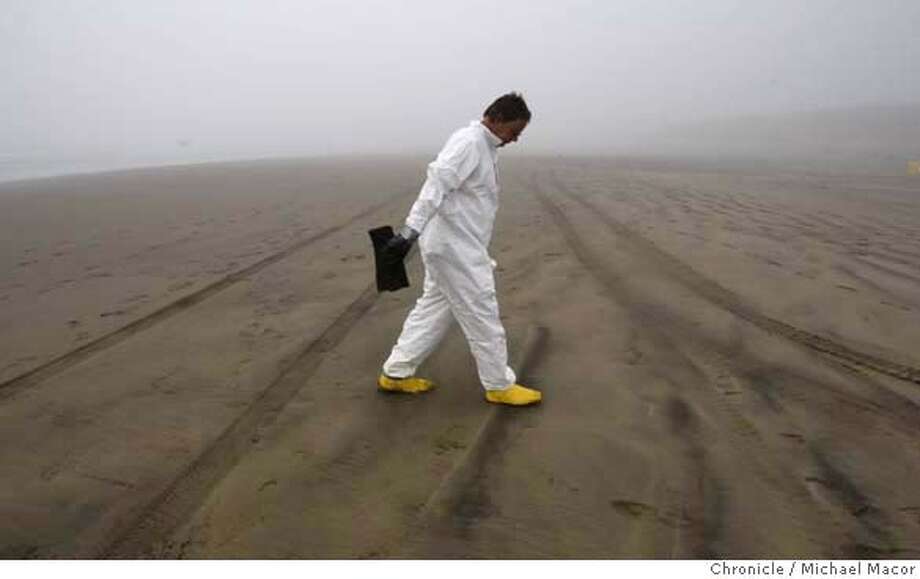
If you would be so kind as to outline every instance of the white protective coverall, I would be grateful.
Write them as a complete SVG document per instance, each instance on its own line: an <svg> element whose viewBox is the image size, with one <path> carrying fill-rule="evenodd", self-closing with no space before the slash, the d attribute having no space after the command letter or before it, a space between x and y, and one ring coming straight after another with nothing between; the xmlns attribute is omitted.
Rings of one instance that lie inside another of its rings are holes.
<svg viewBox="0 0 920 579"><path fill-rule="evenodd" d="M429 164L425 183L406 220L406 225L421 233L418 244L425 271L423 293L406 319L400 336L382 370L387 376L398 378L413 376L417 368L442 340L454 318L458 321L474 356L482 385L488 390L502 390L516 382L515 372L507 365L506 335L499 316L493 270L496 265L488 253L498 202L497 148L502 141L478 120L453 133L435 160Z"/></svg>

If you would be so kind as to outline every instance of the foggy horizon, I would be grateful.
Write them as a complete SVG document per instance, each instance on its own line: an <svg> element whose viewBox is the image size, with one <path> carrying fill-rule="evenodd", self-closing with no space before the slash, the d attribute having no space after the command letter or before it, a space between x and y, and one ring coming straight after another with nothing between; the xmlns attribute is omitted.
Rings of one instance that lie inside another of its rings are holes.
<svg viewBox="0 0 920 579"><path fill-rule="evenodd" d="M418 2L161 2L157 3L16 1L6 1L0 28L0 64L7 89L0 94L4 122L0 134L0 163L72 158L117 163L148 158L175 161L366 154L433 155L451 132L478 117L493 98L512 90L523 92L535 116L520 142L505 151L515 154L613 154L654 150L657 136L714 120L920 104L920 79L915 72L920 50L914 26L920 19L918 3L898 0L855 4L827 0L749 5L725 1L594 4L511 1L498 6L479 1L453 5Z"/></svg>

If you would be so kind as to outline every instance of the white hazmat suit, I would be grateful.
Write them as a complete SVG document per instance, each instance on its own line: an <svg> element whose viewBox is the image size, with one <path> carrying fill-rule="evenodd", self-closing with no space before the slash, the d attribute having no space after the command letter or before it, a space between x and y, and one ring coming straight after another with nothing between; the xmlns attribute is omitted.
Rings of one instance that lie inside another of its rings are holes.
<svg viewBox="0 0 920 579"><path fill-rule="evenodd" d="M493 271L496 265L488 253L498 202L497 148L502 141L478 120L453 133L437 157L428 167L427 178L406 220L406 225L421 233L418 244L425 271L423 293L406 319L400 336L383 368L384 374L394 378L412 377L421 363L441 341L455 318L459 323L475 359L481 383L486 390L503 390L515 384L516 376L507 363L506 335L499 316Z"/></svg>

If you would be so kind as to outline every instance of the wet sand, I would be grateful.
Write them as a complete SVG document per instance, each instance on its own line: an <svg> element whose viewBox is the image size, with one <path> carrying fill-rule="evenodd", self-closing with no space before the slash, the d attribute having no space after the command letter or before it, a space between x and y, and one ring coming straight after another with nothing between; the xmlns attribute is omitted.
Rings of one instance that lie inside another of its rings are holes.
<svg viewBox="0 0 920 579"><path fill-rule="evenodd" d="M440 387L416 398L376 393L375 376L422 284L417 258L409 264L413 288L394 294L375 293L367 228L402 220L421 182L425 159L293 161L173 168L0 184L0 270L0 479L0 554L6 557L426 557L467 558L917 557L920 552L920 445L920 183L915 178L702 168L620 160L506 158L502 165L503 193L493 244L502 314L522 381L544 390L544 405L527 409L498 408L484 403L468 348L456 328L423 369Z"/></svg>

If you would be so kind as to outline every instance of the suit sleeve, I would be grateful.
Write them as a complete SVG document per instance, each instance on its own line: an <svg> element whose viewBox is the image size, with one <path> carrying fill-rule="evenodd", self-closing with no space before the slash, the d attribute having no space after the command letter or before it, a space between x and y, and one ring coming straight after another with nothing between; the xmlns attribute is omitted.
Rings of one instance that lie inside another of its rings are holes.
<svg viewBox="0 0 920 579"><path fill-rule="evenodd" d="M406 220L406 225L420 233L438 210L446 197L455 193L470 176L479 164L479 155L473 142L463 139L448 143L434 161L428 165L426 180L417 199L413 205Z"/></svg>

